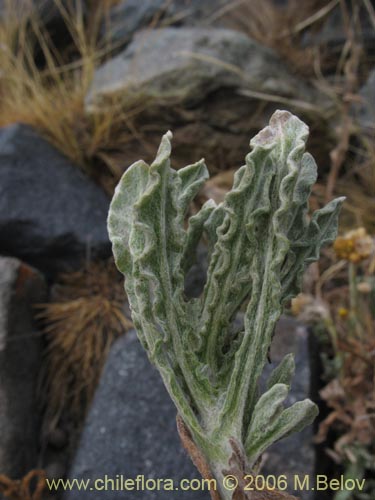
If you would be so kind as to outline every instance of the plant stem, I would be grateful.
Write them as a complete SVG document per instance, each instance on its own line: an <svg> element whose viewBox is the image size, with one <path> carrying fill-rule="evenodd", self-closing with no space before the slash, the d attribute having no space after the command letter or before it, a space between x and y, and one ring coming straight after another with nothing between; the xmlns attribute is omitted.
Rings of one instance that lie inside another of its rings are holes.
<svg viewBox="0 0 375 500"><path fill-rule="evenodd" d="M352 318L356 318L358 311L358 297L356 279L356 266L357 265L350 261L349 266L349 280L350 302L350 314Z"/></svg>

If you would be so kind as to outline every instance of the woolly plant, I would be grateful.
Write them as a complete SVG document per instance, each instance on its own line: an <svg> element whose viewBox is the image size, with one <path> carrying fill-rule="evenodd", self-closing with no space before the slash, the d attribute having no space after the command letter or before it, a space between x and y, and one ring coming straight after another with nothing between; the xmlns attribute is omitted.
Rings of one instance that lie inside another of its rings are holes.
<svg viewBox="0 0 375 500"><path fill-rule="evenodd" d="M117 267L126 277L125 285L138 335L152 362L156 365L179 414L180 430L194 461L204 476L217 479L216 499L248 498L241 488L241 479L245 473L255 474L261 455L271 444L311 423L317 414L317 406L308 399L284 408L294 370L293 355L287 355L269 377L266 391L259 395L258 380L265 365L275 326L285 304L299 292L301 278L306 265L318 259L321 246L333 240L336 235L338 214L343 198L334 200L308 217L308 200L317 172L315 160L304 150L309 128L289 112L277 110L266 127L250 141L251 151L246 158L246 164L237 171L232 189L218 206L211 199L184 225L187 208L209 175L204 160L176 171L170 167L171 133L164 135L155 160L150 166L140 160L128 168L116 189L110 208L108 225ZM194 261L197 245L203 235L208 242L209 262L206 283L201 298L187 299L184 290L184 277ZM230 472L240 481L235 493L223 487L223 478ZM239 309L245 307L244 326L239 332L232 329L232 322Z"/></svg>

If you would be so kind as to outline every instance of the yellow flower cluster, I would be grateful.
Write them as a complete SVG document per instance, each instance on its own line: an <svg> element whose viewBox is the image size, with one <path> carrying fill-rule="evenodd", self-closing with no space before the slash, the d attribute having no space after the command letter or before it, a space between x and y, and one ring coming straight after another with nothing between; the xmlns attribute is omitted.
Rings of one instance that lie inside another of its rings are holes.
<svg viewBox="0 0 375 500"><path fill-rule="evenodd" d="M343 236L337 238L334 243L334 249L338 258L346 260L355 263L357 263L368 258L372 253L374 249L374 243L371 237L366 232L365 228L361 227L359 228L348 232Z"/></svg>

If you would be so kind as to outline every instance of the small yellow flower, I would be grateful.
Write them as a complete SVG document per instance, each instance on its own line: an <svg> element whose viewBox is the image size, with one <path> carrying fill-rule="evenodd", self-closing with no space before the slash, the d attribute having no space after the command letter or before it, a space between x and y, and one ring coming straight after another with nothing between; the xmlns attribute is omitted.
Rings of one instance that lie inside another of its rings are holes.
<svg viewBox="0 0 375 500"><path fill-rule="evenodd" d="M366 232L365 228L362 227L348 232L343 236L336 239L334 243L334 249L338 258L346 260L355 263L357 263L368 258L374 250L374 243L371 237Z"/></svg>
<svg viewBox="0 0 375 500"><path fill-rule="evenodd" d="M341 307L338 309L338 313L339 315L342 319L346 319L349 313L348 309L344 308L345 307Z"/></svg>

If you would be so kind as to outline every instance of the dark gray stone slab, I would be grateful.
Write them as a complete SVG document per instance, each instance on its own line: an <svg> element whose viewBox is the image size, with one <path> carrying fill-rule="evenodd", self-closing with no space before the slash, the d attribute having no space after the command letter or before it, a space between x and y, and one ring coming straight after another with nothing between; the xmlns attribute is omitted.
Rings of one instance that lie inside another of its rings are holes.
<svg viewBox="0 0 375 500"><path fill-rule="evenodd" d="M0 253L18 257L48 274L78 266L88 256L110 256L110 245L107 233L106 222L109 200L103 190L83 174L79 169L28 126L17 124L0 130Z"/></svg>
<svg viewBox="0 0 375 500"><path fill-rule="evenodd" d="M101 30L101 34L104 41L112 45L123 45L130 41L137 30L147 27L156 15L163 12L163 8L165 4L165 0L144 0L141 2L138 0L125 0L125 1L113 6L110 11L108 16L104 19Z"/></svg>
<svg viewBox="0 0 375 500"><path fill-rule="evenodd" d="M12 478L17 479L22 477L32 469L37 467L37 451L39 439L39 430L38 407L36 399L36 384L41 363L42 351L41 338L33 320L35 312L33 305L46 300L46 288L44 280L38 272L14 258L8 258L0 257L0 474L5 474Z"/></svg>
<svg viewBox="0 0 375 500"><path fill-rule="evenodd" d="M358 104L353 107L355 114L362 131L368 135L373 138L375 137L375 69L370 74L366 83L362 88L359 93L362 100L362 104Z"/></svg>
<svg viewBox="0 0 375 500"><path fill-rule="evenodd" d="M316 91L299 80L286 70L284 65L274 52L260 45L245 35L233 30L217 28L164 28L138 33L131 44L121 53L101 66L95 73L92 85L86 100L87 108L92 113L106 99L125 92L138 94L142 93L145 97L174 98L191 105L201 101L211 92L224 88L248 90L302 98L308 102L314 102L317 97ZM327 100L320 96L323 107Z"/></svg>
<svg viewBox="0 0 375 500"><path fill-rule="evenodd" d="M211 16L226 4L226 0L175 0L171 1L159 0L125 0L112 7L107 18L103 23L101 32L103 40L113 46L123 46L132 39L135 33L139 30L147 28L156 23L157 26L163 25L172 26L201 26L210 23Z"/></svg>
<svg viewBox="0 0 375 500"><path fill-rule="evenodd" d="M159 374L149 361L134 332L130 332L115 343L110 354L90 412L88 416L77 455L70 473L71 478L107 478L129 478L134 479L139 475L149 478L172 478L177 482L182 479L200 478L199 474L183 449L176 430L176 410L165 389ZM176 499L176 491L79 491L75 490L65 494L65 500L100 500L121 498L149 500ZM208 493L178 491L178 498L189 500L206 500L210 498Z"/></svg>
<svg viewBox="0 0 375 500"><path fill-rule="evenodd" d="M311 358L313 358L312 347L309 337L309 331L292 318L283 316L279 321L276 329L270 355L271 363L266 365L262 378L263 385L271 372L279 363L286 354L293 353L295 359L296 369L289 395L285 403L287 407L306 398L312 399L312 392L311 387L312 375ZM294 477L299 476L302 482L305 475L309 475L311 482L315 476L315 448L313 443L314 431L312 424L301 431L286 438L273 445L263 456L264 464L262 475L272 474L278 476L286 475L288 486L288 491L294 494L302 500L312 500L314 496L314 491L293 491Z"/></svg>

